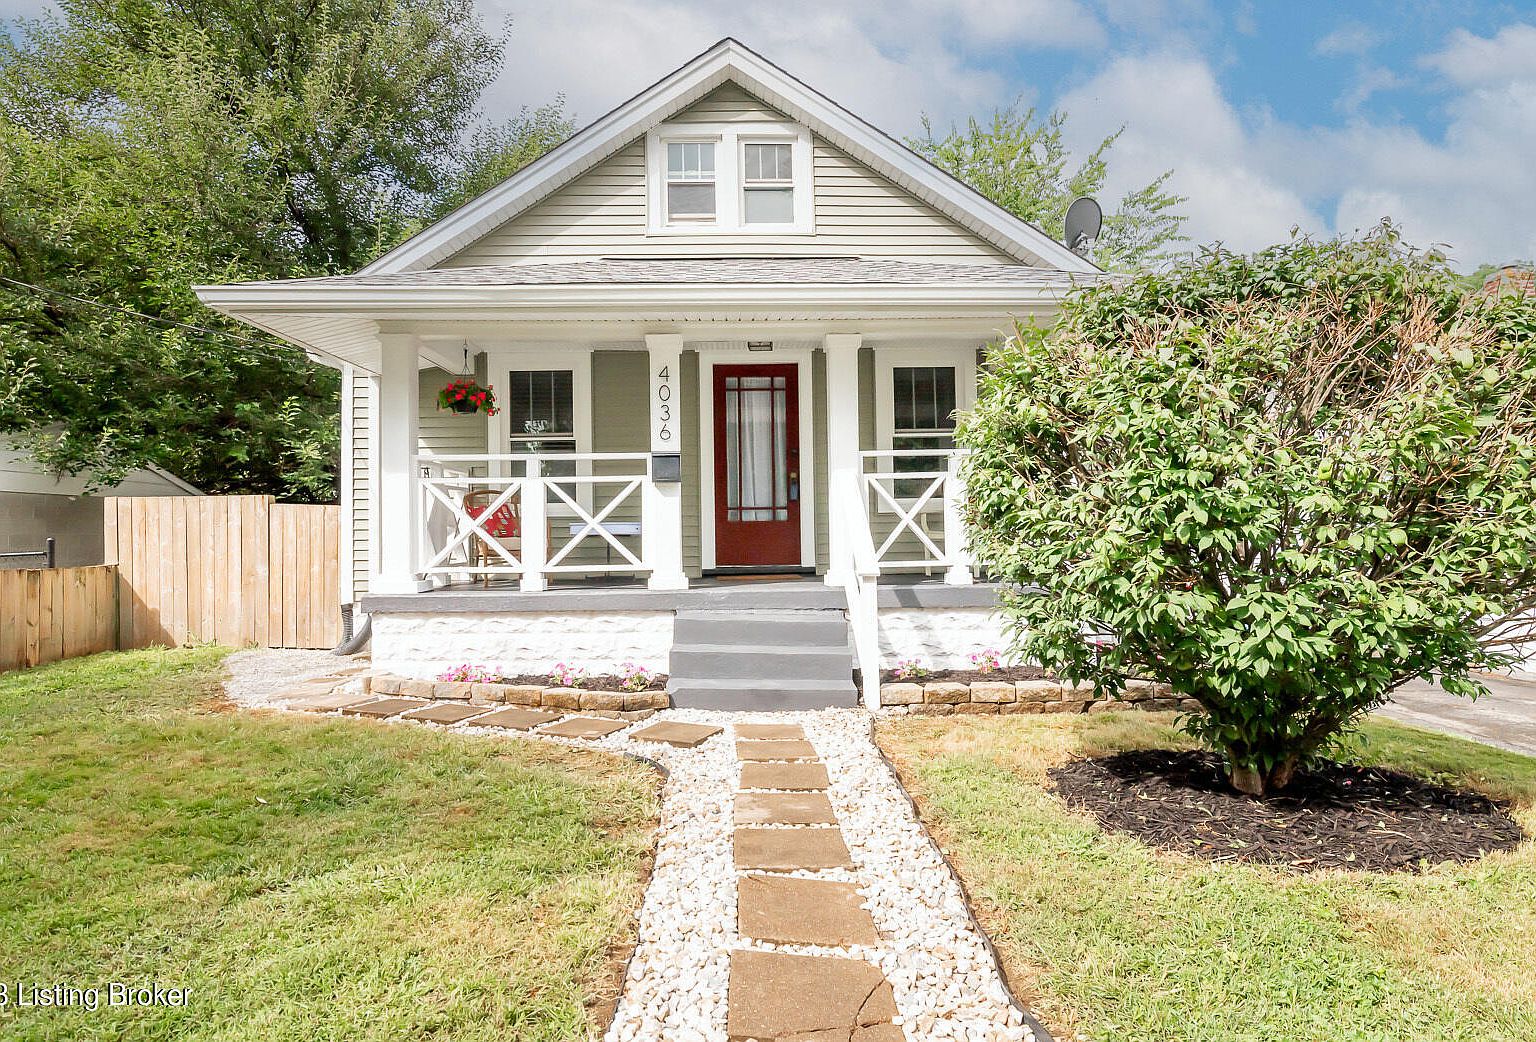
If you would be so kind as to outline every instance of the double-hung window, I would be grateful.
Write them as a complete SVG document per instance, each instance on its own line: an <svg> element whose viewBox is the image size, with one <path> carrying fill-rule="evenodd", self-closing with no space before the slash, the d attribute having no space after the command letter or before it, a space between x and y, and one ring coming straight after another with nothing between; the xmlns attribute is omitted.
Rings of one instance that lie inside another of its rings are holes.
<svg viewBox="0 0 1536 1042"><path fill-rule="evenodd" d="M892 450L927 453L955 448L956 368L952 366L894 366L891 371L892 393ZM934 472L944 470L947 464L945 457L937 455L898 455L894 457L894 472ZM931 482L931 477L896 481L894 491L898 498L910 499L921 496Z"/></svg>
<svg viewBox="0 0 1536 1042"><path fill-rule="evenodd" d="M788 142L749 142L743 145L743 219L746 224L792 224L795 220L793 158L792 144Z"/></svg>
<svg viewBox="0 0 1536 1042"><path fill-rule="evenodd" d="M575 422L573 374L571 370L514 370L509 372L505 406L508 416L510 451L515 454L573 454L578 450ZM545 476L571 476L577 473L574 460L549 460L544 467Z"/></svg>
<svg viewBox="0 0 1536 1042"><path fill-rule="evenodd" d="M667 142L665 198L668 222L713 222L717 213L716 169L716 142L683 140Z"/></svg>
<svg viewBox="0 0 1536 1042"><path fill-rule="evenodd" d="M753 234L813 234L815 229L813 144L809 129L799 124L762 122L665 124L650 131L646 139L648 234L686 236Z"/></svg>

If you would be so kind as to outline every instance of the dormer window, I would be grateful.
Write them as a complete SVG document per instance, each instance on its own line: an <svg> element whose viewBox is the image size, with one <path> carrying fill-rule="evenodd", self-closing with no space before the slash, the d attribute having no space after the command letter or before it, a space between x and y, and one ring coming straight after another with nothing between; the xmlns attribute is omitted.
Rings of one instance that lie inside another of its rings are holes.
<svg viewBox="0 0 1536 1042"><path fill-rule="evenodd" d="M814 231L811 138L808 129L800 125L758 122L737 124L664 124L647 135L649 232L662 235L741 234L810 234Z"/></svg>
<svg viewBox="0 0 1536 1042"><path fill-rule="evenodd" d="M668 222L714 221L717 212L716 195L715 146L714 141L668 141L667 146L666 203Z"/></svg>

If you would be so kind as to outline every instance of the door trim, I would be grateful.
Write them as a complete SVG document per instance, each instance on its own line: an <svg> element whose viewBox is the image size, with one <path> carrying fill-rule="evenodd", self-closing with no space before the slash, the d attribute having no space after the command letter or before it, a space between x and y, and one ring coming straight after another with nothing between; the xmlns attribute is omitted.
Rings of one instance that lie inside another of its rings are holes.
<svg viewBox="0 0 1536 1042"><path fill-rule="evenodd" d="M750 352L743 348L701 349L695 345L699 360L700 478L701 568L706 571L717 570L715 538L715 506L714 369L715 365L766 364L795 364L797 368L800 449L801 453L800 545L800 568L815 571L815 479L817 460L812 411L814 370L811 347L776 348L771 352Z"/></svg>

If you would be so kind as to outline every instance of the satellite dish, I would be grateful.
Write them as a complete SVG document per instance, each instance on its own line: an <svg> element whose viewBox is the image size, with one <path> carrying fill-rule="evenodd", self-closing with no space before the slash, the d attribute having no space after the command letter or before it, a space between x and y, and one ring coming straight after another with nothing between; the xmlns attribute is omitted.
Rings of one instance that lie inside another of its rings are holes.
<svg viewBox="0 0 1536 1042"><path fill-rule="evenodd" d="M1079 252L1085 244L1097 239L1102 227L1102 209L1096 201L1089 197L1080 197L1070 204L1065 217L1065 244L1075 252Z"/></svg>

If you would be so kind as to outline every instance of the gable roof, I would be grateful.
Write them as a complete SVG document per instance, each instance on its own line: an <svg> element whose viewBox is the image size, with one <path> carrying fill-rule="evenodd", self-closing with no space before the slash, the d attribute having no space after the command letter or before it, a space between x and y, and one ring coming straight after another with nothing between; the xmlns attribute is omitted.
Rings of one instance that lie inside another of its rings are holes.
<svg viewBox="0 0 1536 1042"><path fill-rule="evenodd" d="M1098 273L1100 269L1030 223L1019 218L732 38L726 38L660 81L603 116L504 182L465 204L361 270L362 275L390 274L428 269L540 201L724 83L733 82L793 118L959 224L1024 264L1082 273Z"/></svg>

